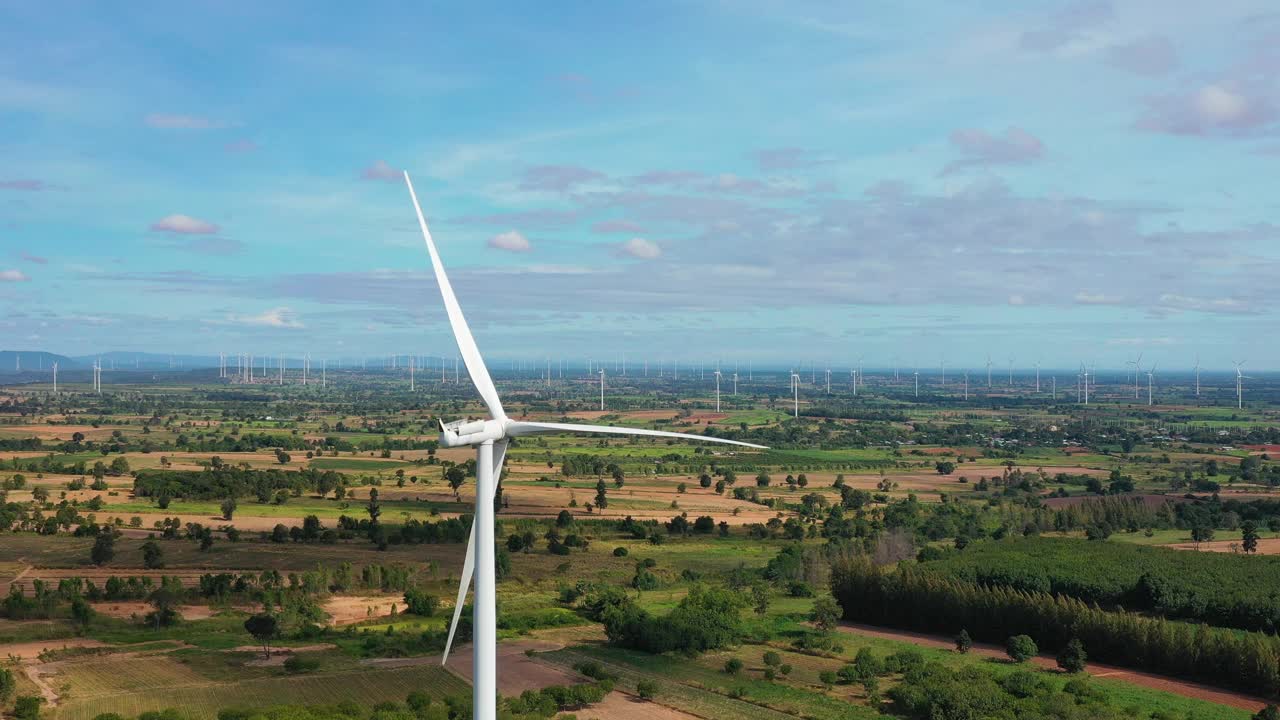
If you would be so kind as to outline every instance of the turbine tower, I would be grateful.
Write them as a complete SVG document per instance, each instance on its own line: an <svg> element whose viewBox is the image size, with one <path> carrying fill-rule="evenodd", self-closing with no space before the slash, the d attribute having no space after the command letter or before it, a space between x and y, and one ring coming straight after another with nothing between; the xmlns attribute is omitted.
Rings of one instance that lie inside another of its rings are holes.
<svg viewBox="0 0 1280 720"><path fill-rule="evenodd" d="M986 359L987 381L987 386L990 390L992 386L992 376L991 372L992 364L991 356L988 354Z"/></svg>
<svg viewBox="0 0 1280 720"><path fill-rule="evenodd" d="M1154 373L1156 365L1153 363L1147 372L1148 386L1148 404L1149 406L1153 405L1153 383Z"/></svg>
<svg viewBox="0 0 1280 720"><path fill-rule="evenodd" d="M477 482L475 513L453 616L442 662L446 661L473 576L475 581L473 609L473 710L475 720L497 720L496 594L494 519L494 501L509 438L525 435L549 433L602 433L622 435L677 438L759 448L763 446L724 439L634 428L518 421L508 418L443 267L409 177L406 171L404 176L454 336L472 382L483 400L490 416L488 420L441 422L440 444L445 447L475 447L477 452L476 473Z"/></svg>
<svg viewBox="0 0 1280 720"><path fill-rule="evenodd" d="M1198 399L1200 396L1200 368L1199 357L1197 353L1194 369L1195 375L1195 395Z"/></svg>
<svg viewBox="0 0 1280 720"><path fill-rule="evenodd" d="M52 365L53 394L57 395L57 385L58 363L54 362Z"/></svg>
<svg viewBox="0 0 1280 720"><path fill-rule="evenodd" d="M605 381L605 370L602 365L598 371L600 383L600 410L605 411L604 399Z"/></svg>
<svg viewBox="0 0 1280 720"><path fill-rule="evenodd" d="M721 371L717 368L714 372L716 396L716 412L720 414L720 389Z"/></svg>
<svg viewBox="0 0 1280 720"><path fill-rule="evenodd" d="M1238 409L1243 409L1242 397L1243 385L1242 380L1248 378L1248 376L1244 376L1241 369L1245 361L1238 361L1234 363L1236 372L1236 385Z"/></svg>
<svg viewBox="0 0 1280 720"><path fill-rule="evenodd" d="M798 390L800 382L800 377L793 369L790 374L791 388L793 395L793 417L798 418Z"/></svg>

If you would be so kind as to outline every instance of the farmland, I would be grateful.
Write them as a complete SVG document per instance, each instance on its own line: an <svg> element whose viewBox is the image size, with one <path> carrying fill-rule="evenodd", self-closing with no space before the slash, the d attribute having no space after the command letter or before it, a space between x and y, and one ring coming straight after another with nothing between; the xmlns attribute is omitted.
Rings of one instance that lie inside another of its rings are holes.
<svg viewBox="0 0 1280 720"><path fill-rule="evenodd" d="M508 451L499 506L499 637L517 651L504 655L522 689L594 681L577 669L597 662L617 685L612 698L577 710L587 717L625 716L643 682L660 688L648 704L671 717L828 718L903 716L918 689L949 687L962 677L1000 697L1030 682L1046 703L1070 702L1099 718L1132 706L1163 717L1240 720L1272 699L1277 689L1125 653L1091 633L1085 648L1107 671L1070 677L1036 662L1021 666L913 640L911 628L948 636L965 625L977 642L1004 643L1003 633L1028 632L1050 651L1067 640L1027 625L1034 597L1091 608L1079 631L1135 622L1268 649L1274 635L1278 565L1267 549L1280 541L1280 468L1263 449L1279 440L1280 415L1263 401L1240 413L1209 400L1152 411L1117 402L1090 407L1000 392L967 404L938 385L916 400L887 376L871 380L875 392L815 394L794 419L776 398L778 380L761 373L715 411L698 377L620 380L609 412L593 411L593 385L498 375L513 417L706 433L769 445L761 451L651 439L549 436L520 439ZM437 420L483 413L466 386L432 384L411 395L395 372L331 372L332 388L228 384L192 371L181 383L123 384L99 396L74 386L56 396L39 384L6 388L0 417L0 479L5 482L0 577L13 590L0 613L0 645L17 653L18 694L41 696L48 720L178 709L194 720L246 705L402 702L413 691L440 703L469 693L466 668L436 665L453 602L475 495L470 453L437 446ZM954 603L989 592L1024 604L978 626L930 606L929 582L946 583ZM863 612L855 596L883 593L933 619L928 628ZM849 621L878 623L884 631L814 627L815 611L833 595ZM246 629L246 620L266 613L280 625L271 659ZM878 589L850 586L850 562L877 568ZM725 633L695 650L673 648L714 625ZM1011 693L1003 701L1031 718L1044 709ZM879 658L879 674L853 670L862 650ZM673 623L691 630L677 638L657 631Z"/></svg>

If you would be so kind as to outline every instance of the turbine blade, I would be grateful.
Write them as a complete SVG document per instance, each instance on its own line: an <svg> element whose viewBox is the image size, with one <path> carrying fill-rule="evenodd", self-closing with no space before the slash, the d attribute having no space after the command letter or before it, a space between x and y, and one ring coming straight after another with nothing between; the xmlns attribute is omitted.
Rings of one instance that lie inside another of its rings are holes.
<svg viewBox="0 0 1280 720"><path fill-rule="evenodd" d="M475 533L474 521L470 533L457 598L444 652L442 658L442 665L446 663L449 656L467 593L473 579L475 559L474 551ZM495 492L486 500L492 503L496 494L496 487L500 481L503 464L508 444L507 440L502 440L495 443Z"/></svg>
<svg viewBox="0 0 1280 720"><path fill-rule="evenodd" d="M456 341L468 372L493 419L501 420L506 417L496 389L466 321L433 241L407 171L404 176L415 210Z"/></svg>
<svg viewBox="0 0 1280 720"><path fill-rule="evenodd" d="M675 438L703 442L708 442L763 449L767 449L767 446L709 436L623 427L577 424L521 421L508 421L506 425L507 436L553 433L598 433L622 435Z"/></svg>

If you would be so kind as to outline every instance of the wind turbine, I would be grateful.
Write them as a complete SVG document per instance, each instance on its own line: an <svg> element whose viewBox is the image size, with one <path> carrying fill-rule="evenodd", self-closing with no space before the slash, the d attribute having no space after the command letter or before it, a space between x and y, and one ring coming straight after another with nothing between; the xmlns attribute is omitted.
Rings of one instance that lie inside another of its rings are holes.
<svg viewBox="0 0 1280 720"><path fill-rule="evenodd" d="M968 371L964 371L964 399L966 403L969 398L969 375Z"/></svg>
<svg viewBox="0 0 1280 720"><path fill-rule="evenodd" d="M1014 358L1015 357L1011 356L1007 359L1009 360L1008 371L1008 383L1011 388L1013 384L1012 377Z"/></svg>
<svg viewBox="0 0 1280 720"><path fill-rule="evenodd" d="M919 396L919 373L918 369L913 371L914 381L914 394L917 399Z"/></svg>
<svg viewBox="0 0 1280 720"><path fill-rule="evenodd" d="M1139 399L1140 387L1139 378L1140 380L1140 364L1143 353L1140 352L1134 362L1134 398L1135 400Z"/></svg>
<svg viewBox="0 0 1280 720"><path fill-rule="evenodd" d="M1040 368L1041 364L1038 359L1035 364L1036 378L1036 394L1039 394L1041 389L1040 384Z"/></svg>
<svg viewBox="0 0 1280 720"><path fill-rule="evenodd" d="M1242 397L1243 385L1242 380L1250 376L1243 376L1241 369L1245 361L1238 361L1234 363L1236 372L1236 387L1237 393L1238 409L1242 409Z"/></svg>
<svg viewBox="0 0 1280 720"><path fill-rule="evenodd" d="M991 357L988 353L986 361L987 379L987 386L989 390L992 386L992 377L991 373L992 363Z"/></svg>
<svg viewBox="0 0 1280 720"><path fill-rule="evenodd" d="M714 372L716 395L716 412L720 414L720 389L721 371L717 368Z"/></svg>
<svg viewBox="0 0 1280 720"><path fill-rule="evenodd" d="M830 386L831 372L829 366L825 371L826 389L826 394L831 395L831 390Z"/></svg>
<svg viewBox="0 0 1280 720"><path fill-rule="evenodd" d="M1147 372L1148 384L1148 404L1149 406L1153 405L1153 379L1156 366L1154 362Z"/></svg>
<svg viewBox="0 0 1280 720"><path fill-rule="evenodd" d="M793 369L790 374L791 388L793 395L794 406L793 413L793 417L798 418L798 390L800 382L800 377Z"/></svg>
<svg viewBox="0 0 1280 720"><path fill-rule="evenodd" d="M604 411L605 408L604 403L605 375L605 369L601 366L598 371L600 383L600 410Z"/></svg>
<svg viewBox="0 0 1280 720"><path fill-rule="evenodd" d="M1200 370L1199 357L1197 353L1194 369L1195 373L1195 394L1197 398L1200 397Z"/></svg>
<svg viewBox="0 0 1280 720"><path fill-rule="evenodd" d="M58 363L54 362L52 366L53 394L57 395L57 383Z"/></svg>
<svg viewBox="0 0 1280 720"><path fill-rule="evenodd" d="M725 439L635 428L521 421L508 418L443 267L409 177L406 171L404 176L454 336L472 382L483 400L490 416L488 420L459 420L441 424L440 444L445 447L475 447L477 488L475 513L453 616L442 662L447 660L469 586L474 577L473 628L473 704L475 720L495 720L497 715L496 598L494 517L494 498L510 438L533 434L556 433L601 433L622 435L677 438L759 448L763 446ZM602 390L604 372L601 368Z"/></svg>

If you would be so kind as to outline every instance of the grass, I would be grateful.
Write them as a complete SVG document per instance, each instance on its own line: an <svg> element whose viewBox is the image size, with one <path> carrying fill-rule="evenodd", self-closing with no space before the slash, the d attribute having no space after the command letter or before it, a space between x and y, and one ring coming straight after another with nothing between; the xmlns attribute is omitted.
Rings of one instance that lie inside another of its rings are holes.
<svg viewBox="0 0 1280 720"><path fill-rule="evenodd" d="M129 717L148 711L175 708L191 720L213 720L220 709L232 707L261 707L286 704L333 704L349 700L365 707L381 701L402 701L410 692L419 691L438 698L470 692L468 685L442 668L432 665L387 669L363 668L298 676L277 675L226 682L210 681L189 670L176 670L169 666L184 667L172 659L161 656L140 659L122 670L117 680L102 678L113 672L111 667L101 670L77 667L68 673L71 686L71 698L51 713L54 720L89 720L104 712L113 712Z"/></svg>

